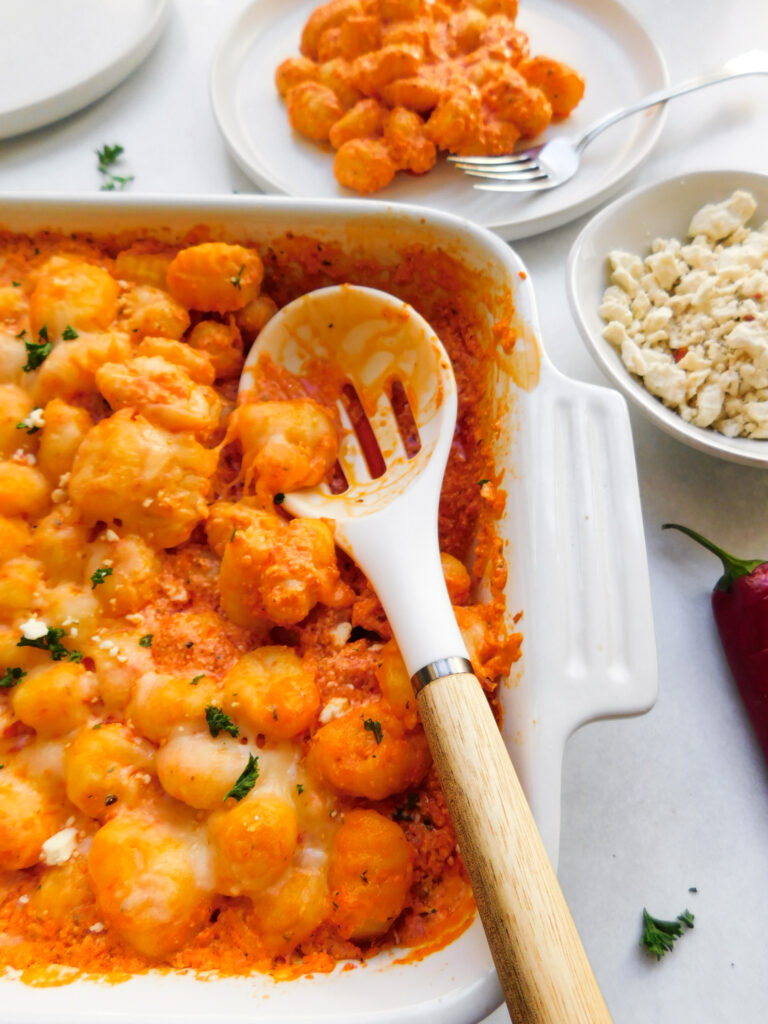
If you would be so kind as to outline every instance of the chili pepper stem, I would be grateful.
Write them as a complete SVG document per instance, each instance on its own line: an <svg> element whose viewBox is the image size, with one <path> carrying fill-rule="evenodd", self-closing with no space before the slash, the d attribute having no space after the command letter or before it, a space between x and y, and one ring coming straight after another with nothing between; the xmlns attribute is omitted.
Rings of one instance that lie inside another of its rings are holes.
<svg viewBox="0 0 768 1024"><path fill-rule="evenodd" d="M662 529L672 528L684 533L713 553L721 560L724 572L722 577L717 582L716 589L729 590L735 580L743 576L749 575L768 559L748 560L738 559L721 548L697 532L687 527L673 523L662 524Z"/></svg>

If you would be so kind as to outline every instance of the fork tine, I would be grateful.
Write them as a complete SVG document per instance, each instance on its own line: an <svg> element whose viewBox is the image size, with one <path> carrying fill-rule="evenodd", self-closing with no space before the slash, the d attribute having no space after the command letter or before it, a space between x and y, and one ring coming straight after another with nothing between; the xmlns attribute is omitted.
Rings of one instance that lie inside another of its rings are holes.
<svg viewBox="0 0 768 1024"><path fill-rule="evenodd" d="M497 170L465 169L464 173L471 177L485 178L490 180L509 181L518 181L523 182L540 180L548 177L547 173L537 166L519 170Z"/></svg>
<svg viewBox="0 0 768 1024"><path fill-rule="evenodd" d="M454 161L454 166L468 173L471 171L482 172L486 171L491 172L507 170L524 170L534 168L538 168L538 163L533 157L525 160L521 160L498 162L491 164L483 164L458 161Z"/></svg>
<svg viewBox="0 0 768 1024"><path fill-rule="evenodd" d="M450 163L493 167L508 164L515 164L530 161L535 161L543 146L539 146L513 153L495 156L475 156L449 155L447 158Z"/></svg>

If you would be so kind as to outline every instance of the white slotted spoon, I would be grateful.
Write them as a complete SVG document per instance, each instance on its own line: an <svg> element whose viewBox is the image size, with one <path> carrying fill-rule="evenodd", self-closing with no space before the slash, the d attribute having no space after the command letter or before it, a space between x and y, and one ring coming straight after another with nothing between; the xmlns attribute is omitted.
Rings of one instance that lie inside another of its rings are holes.
<svg viewBox="0 0 768 1024"><path fill-rule="evenodd" d="M387 293L348 284L314 291L285 306L263 329L247 358L240 383L241 395L254 388L254 366L265 355L298 376L307 376L313 363L331 363L355 389L368 416L387 468L374 480L350 420L340 403L343 436L338 458L350 487L337 495L325 484L285 495L284 507L293 515L335 520L337 543L351 555L373 585L389 620L418 696L419 711L452 819L507 1005L514 1024L610 1024L610 1017L487 700L474 674L449 600L441 567L437 530L438 507L443 475L454 433L457 405L456 385L448 356L431 328L411 307ZM394 379L404 385L422 446L410 459L403 443L387 390Z"/></svg>

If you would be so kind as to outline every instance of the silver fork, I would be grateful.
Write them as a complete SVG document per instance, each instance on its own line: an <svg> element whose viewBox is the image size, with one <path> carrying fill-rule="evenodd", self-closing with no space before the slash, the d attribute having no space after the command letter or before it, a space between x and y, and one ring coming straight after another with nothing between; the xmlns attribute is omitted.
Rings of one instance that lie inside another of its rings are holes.
<svg viewBox="0 0 768 1024"><path fill-rule="evenodd" d="M683 94L737 77L755 74L768 74L768 51L752 50L732 58L716 70L694 77L676 85L652 92L632 105L613 112L591 126L578 139L561 138L505 156L449 156L448 160L472 177L490 179L492 183L474 185L479 190L506 192L524 192L543 191L559 186L572 178L578 170L583 152L597 135L625 117Z"/></svg>

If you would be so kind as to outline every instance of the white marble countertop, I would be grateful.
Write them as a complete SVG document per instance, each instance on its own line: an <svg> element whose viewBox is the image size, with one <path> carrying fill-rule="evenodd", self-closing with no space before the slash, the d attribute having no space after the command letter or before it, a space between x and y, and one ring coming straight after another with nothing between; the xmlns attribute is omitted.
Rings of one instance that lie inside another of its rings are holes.
<svg viewBox="0 0 768 1024"><path fill-rule="evenodd" d="M668 519L691 525L737 555L768 558L768 473L721 461L681 445L632 413L632 420L647 541L660 674L658 705L645 717L592 724L569 740L565 760L559 877L616 1024L763 1023L768 1019L768 923L768 775L729 676L711 617L708 594L719 574L719 563L685 538L659 530ZM26 192L92 193L100 186L94 151L106 142L122 144L130 158L134 192L221 193L257 191L228 158L209 107L208 76L214 46L245 0L175 0L165 35L143 66L107 97L58 124L0 144L0 194ZM671 105L659 145L626 186L635 187L684 171L714 167L768 171L768 78L751 78L681 98ZM673 80L708 69L746 48L768 47L768 5L762 0L675 0L628 0L627 4L650 31L665 56ZM515 246L531 273L538 301L544 345L557 367L574 378L605 384L578 337L566 306L564 269L570 246L587 217ZM687 907L696 915L696 925L660 963L645 956L638 946L643 905L658 917L673 917ZM508 1019L502 1010L493 1021Z"/></svg>

